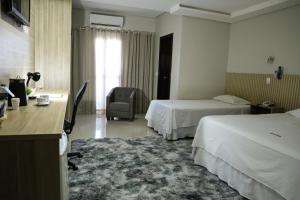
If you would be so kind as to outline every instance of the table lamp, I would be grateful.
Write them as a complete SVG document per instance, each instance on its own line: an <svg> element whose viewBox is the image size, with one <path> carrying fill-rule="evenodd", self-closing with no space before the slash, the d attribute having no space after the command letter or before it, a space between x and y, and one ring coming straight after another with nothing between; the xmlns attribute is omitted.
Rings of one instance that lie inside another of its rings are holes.
<svg viewBox="0 0 300 200"><path fill-rule="evenodd" d="M28 95L32 93L32 89L29 87L29 83L31 79L36 82L40 80L41 74L38 72L33 72L35 73L28 72L27 74L28 78L26 83L27 89L26 87L26 92ZM35 96L30 95L29 98L30 99L34 99L37 97Z"/></svg>
<svg viewBox="0 0 300 200"><path fill-rule="evenodd" d="M28 78L26 84L27 88L31 79L36 82L39 81L39 80L41 76L42 75L38 72L33 72L35 73L28 72L27 74Z"/></svg>

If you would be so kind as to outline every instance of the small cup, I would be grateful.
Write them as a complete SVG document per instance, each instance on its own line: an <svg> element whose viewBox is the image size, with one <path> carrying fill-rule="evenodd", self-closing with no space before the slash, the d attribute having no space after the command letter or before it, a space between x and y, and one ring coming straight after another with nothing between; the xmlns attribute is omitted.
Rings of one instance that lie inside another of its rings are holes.
<svg viewBox="0 0 300 200"><path fill-rule="evenodd" d="M19 110L20 100L20 98L12 98L11 101L13 111L14 110Z"/></svg>
<svg viewBox="0 0 300 200"><path fill-rule="evenodd" d="M44 102L49 102L49 95L39 95L41 96L39 97L44 99Z"/></svg>
<svg viewBox="0 0 300 200"><path fill-rule="evenodd" d="M47 99L41 97L37 97L37 99L36 99L38 104L43 104L48 102Z"/></svg>

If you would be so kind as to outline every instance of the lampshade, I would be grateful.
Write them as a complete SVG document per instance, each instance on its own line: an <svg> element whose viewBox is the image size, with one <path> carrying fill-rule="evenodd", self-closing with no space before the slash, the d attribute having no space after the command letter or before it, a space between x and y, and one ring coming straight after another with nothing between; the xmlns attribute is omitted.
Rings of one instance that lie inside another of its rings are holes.
<svg viewBox="0 0 300 200"><path fill-rule="evenodd" d="M39 80L41 76L42 75L38 72L33 72L35 73L28 72L27 74L28 78L27 81L26 86L28 86L29 82L31 79L36 82L39 81Z"/></svg>

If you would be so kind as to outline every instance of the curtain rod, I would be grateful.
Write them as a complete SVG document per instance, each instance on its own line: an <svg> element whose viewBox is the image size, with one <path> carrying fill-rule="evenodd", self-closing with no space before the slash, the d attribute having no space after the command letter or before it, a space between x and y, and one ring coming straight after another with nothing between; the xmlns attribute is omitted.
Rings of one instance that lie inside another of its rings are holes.
<svg viewBox="0 0 300 200"><path fill-rule="evenodd" d="M103 28L104 27L99 28L101 27L95 27L85 26L81 26L80 29L82 30L93 29L106 30L121 31L122 29L121 30L119 29Z"/></svg>
<svg viewBox="0 0 300 200"><path fill-rule="evenodd" d="M105 28L85 26L82 26L78 28L72 28L74 29L87 30L91 29L100 30L110 31L121 32L130 32L141 33L145 32L143 33L154 33L156 32L141 31L133 30L129 30L121 29L123 28L117 29Z"/></svg>

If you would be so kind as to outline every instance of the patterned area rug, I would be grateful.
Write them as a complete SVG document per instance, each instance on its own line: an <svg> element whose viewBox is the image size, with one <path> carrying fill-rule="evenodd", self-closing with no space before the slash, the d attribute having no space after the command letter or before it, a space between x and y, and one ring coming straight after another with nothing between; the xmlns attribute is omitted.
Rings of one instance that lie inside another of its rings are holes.
<svg viewBox="0 0 300 200"><path fill-rule="evenodd" d="M168 199L172 200L187 199L191 200L208 199L216 199L237 200L244 199L237 192L215 176L202 167L194 164L190 156L192 151L191 146L192 140L167 141L159 137L147 137L136 139L111 139L107 138L99 140L92 139L86 140L76 140L72 142L72 150L81 152L85 157L72 160L78 165L79 171L69 171L70 200L129 200L133 199L142 200L160 200Z"/></svg>

